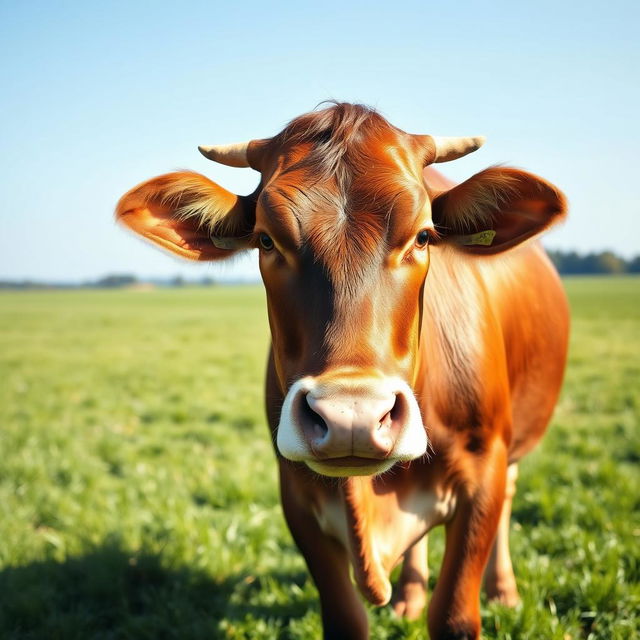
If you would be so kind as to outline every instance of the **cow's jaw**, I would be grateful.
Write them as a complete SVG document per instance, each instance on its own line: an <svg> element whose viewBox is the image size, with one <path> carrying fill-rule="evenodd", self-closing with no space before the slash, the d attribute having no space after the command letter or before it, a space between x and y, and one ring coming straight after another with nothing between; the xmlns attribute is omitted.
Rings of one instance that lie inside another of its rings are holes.
<svg viewBox="0 0 640 640"><path fill-rule="evenodd" d="M291 386L284 400L277 436L277 446L283 457L293 461L302 462L321 475L336 477L379 474L388 470L397 462L404 462L419 458L426 453L428 441L418 404L409 385L400 379L391 377L359 377L330 375L316 378L309 376L299 380Z"/></svg>

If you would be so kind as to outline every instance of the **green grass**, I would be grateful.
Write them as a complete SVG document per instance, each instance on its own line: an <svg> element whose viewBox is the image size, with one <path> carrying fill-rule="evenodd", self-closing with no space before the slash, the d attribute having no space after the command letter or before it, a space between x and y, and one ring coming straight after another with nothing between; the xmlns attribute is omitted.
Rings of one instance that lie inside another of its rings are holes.
<svg viewBox="0 0 640 640"><path fill-rule="evenodd" d="M315 638L320 632L316 591L282 521L276 487L276 467L263 417L262 386L268 331L261 287L175 290L1 293L0 298L0 638L113 638ZM573 335L567 383L550 431L540 447L523 462L514 509L512 549L523 605L514 611L483 601L483 624L487 638L632 638L640 636L640 433L640 278L567 279L573 310ZM370 611L373 638L425 638L424 624L395 620L385 608ZM441 531L431 535L431 587L435 581L442 553Z"/></svg>

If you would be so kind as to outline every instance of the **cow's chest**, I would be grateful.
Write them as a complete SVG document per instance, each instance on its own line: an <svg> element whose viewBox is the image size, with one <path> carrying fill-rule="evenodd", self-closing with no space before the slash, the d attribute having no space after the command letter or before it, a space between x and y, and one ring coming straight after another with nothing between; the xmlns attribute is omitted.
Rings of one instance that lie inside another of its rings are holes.
<svg viewBox="0 0 640 640"><path fill-rule="evenodd" d="M364 538L361 542L369 547L387 572L392 569L398 562L409 547L432 528L449 520L454 514L456 503L456 495L451 487L440 486L428 488L414 488L403 491L390 491L383 493L363 492L360 497L361 504L347 505L342 494L324 495L315 502L313 511L320 527L324 533L340 541L345 548L353 552L354 540L352 533L354 526L354 511L359 530Z"/></svg>

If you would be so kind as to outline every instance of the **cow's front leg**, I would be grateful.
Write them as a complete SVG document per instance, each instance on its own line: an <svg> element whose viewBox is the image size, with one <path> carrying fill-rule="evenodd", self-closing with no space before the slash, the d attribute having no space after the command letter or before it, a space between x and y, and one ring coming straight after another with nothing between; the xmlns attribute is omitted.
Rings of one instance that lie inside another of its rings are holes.
<svg viewBox="0 0 640 640"><path fill-rule="evenodd" d="M463 640L480 638L480 591L483 572L493 544L504 500L506 469L507 465L505 448L501 442L493 446L490 451L478 456L469 453L469 459L464 460L465 478L457 493L457 504L454 516L446 526L445 552L441 571L429 606L428 621L431 640L457 639Z"/></svg>
<svg viewBox="0 0 640 640"><path fill-rule="evenodd" d="M405 552L401 571L392 600L392 604L395 614L412 620L419 619L426 603L426 586L428 578L427 534Z"/></svg>
<svg viewBox="0 0 640 640"><path fill-rule="evenodd" d="M305 560L319 593L324 639L329 640L337 639L352 640L366 640L368 636L368 622L365 609L350 576L350 561L346 550L339 542L322 531L313 513L308 510L308 505L301 502L294 488L299 483L285 471L281 471L281 492L283 509L287 523L293 537Z"/></svg>

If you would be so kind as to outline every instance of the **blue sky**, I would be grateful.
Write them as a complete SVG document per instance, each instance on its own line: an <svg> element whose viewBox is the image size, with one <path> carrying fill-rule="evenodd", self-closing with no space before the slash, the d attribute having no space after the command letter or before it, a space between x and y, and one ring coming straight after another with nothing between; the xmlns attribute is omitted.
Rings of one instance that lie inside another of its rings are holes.
<svg viewBox="0 0 640 640"><path fill-rule="evenodd" d="M213 2L0 2L0 223L0 278L85 279L112 272L131 272L144 276L184 275L221 277L253 273L251 261L238 261L232 266L194 265L174 259L134 238L114 224L111 211L120 195L140 181L177 168L196 169L238 194L252 191L259 177L252 170L221 167L200 157L197 146L273 135L289 120L329 97L374 105L396 125L410 132L440 135L487 135L488 141L480 151L441 168L458 181L493 163L507 163L546 177L565 191L571 204L569 222L546 237L546 246L584 251L610 248L626 256L640 252L640 203L637 170L640 145L640 49L637 31L640 15L638 2L578 3L542 2L332 2L315 3Z"/></svg>

